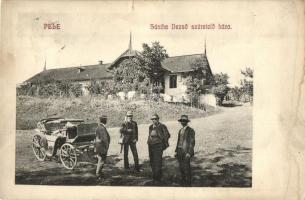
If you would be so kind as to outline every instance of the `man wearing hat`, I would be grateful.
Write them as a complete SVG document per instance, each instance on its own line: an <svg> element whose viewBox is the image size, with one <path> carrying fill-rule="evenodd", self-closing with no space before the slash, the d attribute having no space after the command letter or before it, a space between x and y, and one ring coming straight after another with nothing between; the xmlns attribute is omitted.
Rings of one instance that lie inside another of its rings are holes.
<svg viewBox="0 0 305 200"><path fill-rule="evenodd" d="M108 132L105 126L107 122L107 116L103 115L99 118L100 122L96 130L95 149L96 154L97 152L98 162L96 172L96 176L99 180L100 179L102 175L101 171L106 161L107 154L110 142L110 137Z"/></svg>
<svg viewBox="0 0 305 200"><path fill-rule="evenodd" d="M170 133L168 131L167 127L163 124L159 122L159 117L156 113L151 117L152 123L153 124L149 126L149 134L147 144L148 142L149 153L150 163L152 170L154 184L156 184L160 183L162 176L162 155L164 150L169 146L168 141L170 137Z"/></svg>
<svg viewBox="0 0 305 200"><path fill-rule="evenodd" d="M176 148L175 153L176 151L175 157L177 157L181 174L182 181L182 185L185 186L191 186L191 171L190 160L193 155L194 155L195 137L195 132L192 128L188 126L189 120L187 115L182 115L178 121L181 123L182 127L179 131L178 134L178 139Z"/></svg>
<svg viewBox="0 0 305 200"><path fill-rule="evenodd" d="M136 171L140 171L139 164L138 155L136 145L137 140L138 142L138 127L136 122L132 120L133 115L131 111L128 111L126 114L125 121L122 125L120 130L121 136L122 137L123 137L124 153L124 168L127 169L129 168L128 152L130 147L131 150L133 155L134 161L134 168Z"/></svg>

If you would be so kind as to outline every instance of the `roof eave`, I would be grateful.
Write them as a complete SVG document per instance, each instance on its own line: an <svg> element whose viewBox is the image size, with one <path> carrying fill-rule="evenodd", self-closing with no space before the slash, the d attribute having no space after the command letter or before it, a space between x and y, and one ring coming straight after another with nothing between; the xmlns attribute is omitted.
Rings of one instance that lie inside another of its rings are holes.
<svg viewBox="0 0 305 200"><path fill-rule="evenodd" d="M179 71L175 71L167 70L168 72L173 73L182 73L191 72L195 70L189 70Z"/></svg>

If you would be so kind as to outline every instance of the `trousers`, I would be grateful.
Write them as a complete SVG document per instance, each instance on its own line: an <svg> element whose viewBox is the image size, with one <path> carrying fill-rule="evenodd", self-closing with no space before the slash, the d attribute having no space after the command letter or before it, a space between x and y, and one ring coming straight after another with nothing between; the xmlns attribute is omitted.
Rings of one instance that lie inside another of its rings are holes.
<svg viewBox="0 0 305 200"><path fill-rule="evenodd" d="M101 171L106 161L106 156L107 158L106 154L104 154L98 153L97 155L98 161L96 171L96 176L100 176L101 175Z"/></svg>
<svg viewBox="0 0 305 200"><path fill-rule="evenodd" d="M191 181L192 177L191 173L190 158L186 158L185 154L182 149L178 148L177 151L177 157L179 165L179 169L180 169L182 185L185 186L191 186Z"/></svg>
<svg viewBox="0 0 305 200"><path fill-rule="evenodd" d="M158 143L158 144L149 145L149 151L150 165L152 170L153 180L156 181L160 181L162 177L162 159L163 151L164 147L162 143Z"/></svg>
<svg viewBox="0 0 305 200"><path fill-rule="evenodd" d="M125 168L129 168L129 163L128 156L129 146L131 150L133 155L135 167L135 169L139 169L139 162L137 150L136 145L136 143L130 142L129 143L125 143L124 146L124 166Z"/></svg>

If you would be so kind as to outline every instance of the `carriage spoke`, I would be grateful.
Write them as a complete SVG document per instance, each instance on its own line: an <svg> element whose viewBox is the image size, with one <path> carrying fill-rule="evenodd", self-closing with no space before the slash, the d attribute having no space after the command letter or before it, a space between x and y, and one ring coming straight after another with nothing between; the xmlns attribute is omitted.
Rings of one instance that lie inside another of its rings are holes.
<svg viewBox="0 0 305 200"><path fill-rule="evenodd" d="M65 154L60 155L65 158L67 158L69 156Z"/></svg>
<svg viewBox="0 0 305 200"><path fill-rule="evenodd" d="M34 148L34 154L38 154L38 152L37 148Z"/></svg>
<svg viewBox="0 0 305 200"><path fill-rule="evenodd" d="M65 151L61 151L62 155L67 156L68 156L67 152Z"/></svg>
<svg viewBox="0 0 305 200"><path fill-rule="evenodd" d="M37 137L33 136L35 137L33 139L35 144L39 144L38 140L37 142Z"/></svg>
<svg viewBox="0 0 305 200"><path fill-rule="evenodd" d="M35 143L33 143L33 146L36 148L40 148L39 144Z"/></svg>
<svg viewBox="0 0 305 200"><path fill-rule="evenodd" d="M32 143L32 147L34 154L38 160L43 161L45 159L46 155L44 151L43 144L41 141L41 137L39 135L35 135L34 137L33 135Z"/></svg>
<svg viewBox="0 0 305 200"><path fill-rule="evenodd" d="M68 144L64 144L61 148L60 154L60 158L62 162L63 165L68 169L72 169L76 166L77 160L76 150L71 144L67 143Z"/></svg>
<svg viewBox="0 0 305 200"><path fill-rule="evenodd" d="M38 157L41 158L41 152L42 151L38 150Z"/></svg>

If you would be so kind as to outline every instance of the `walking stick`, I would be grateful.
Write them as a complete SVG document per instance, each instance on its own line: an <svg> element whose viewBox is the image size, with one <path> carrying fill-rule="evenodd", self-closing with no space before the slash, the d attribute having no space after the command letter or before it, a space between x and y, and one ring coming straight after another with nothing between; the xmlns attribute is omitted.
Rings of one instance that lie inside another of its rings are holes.
<svg viewBox="0 0 305 200"><path fill-rule="evenodd" d="M123 149L123 143L121 144L120 155L122 153Z"/></svg>
<svg viewBox="0 0 305 200"><path fill-rule="evenodd" d="M123 144L124 146L123 139L123 135L121 134L119 141L120 146L121 144L120 155L122 153L123 149Z"/></svg>

